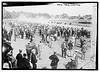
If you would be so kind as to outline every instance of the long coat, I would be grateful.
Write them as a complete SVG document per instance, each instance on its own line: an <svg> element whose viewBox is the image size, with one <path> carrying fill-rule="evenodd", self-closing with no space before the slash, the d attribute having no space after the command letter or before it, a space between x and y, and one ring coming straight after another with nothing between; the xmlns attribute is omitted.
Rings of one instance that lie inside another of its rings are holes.
<svg viewBox="0 0 100 72"><path fill-rule="evenodd" d="M29 60L25 58L22 58L22 69L29 69L30 67Z"/></svg>
<svg viewBox="0 0 100 72"><path fill-rule="evenodd" d="M22 54L18 53L20 54L17 54L16 58L17 60L17 64L18 68L22 68Z"/></svg>
<svg viewBox="0 0 100 72"><path fill-rule="evenodd" d="M31 53L30 56L30 60L33 66L33 69L36 69L37 67L36 62L37 64L37 60L36 57L34 53Z"/></svg>

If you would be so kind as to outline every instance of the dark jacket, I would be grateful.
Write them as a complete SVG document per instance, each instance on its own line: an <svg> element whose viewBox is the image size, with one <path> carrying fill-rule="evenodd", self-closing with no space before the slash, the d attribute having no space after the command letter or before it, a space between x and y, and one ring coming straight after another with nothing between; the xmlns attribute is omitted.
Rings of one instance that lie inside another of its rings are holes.
<svg viewBox="0 0 100 72"><path fill-rule="evenodd" d="M56 55L52 55L48 58L51 60L52 60L50 66L53 66L58 64L59 60L59 59Z"/></svg>
<svg viewBox="0 0 100 72"><path fill-rule="evenodd" d="M36 62L37 64L37 60L36 57L34 53L29 54L31 55L31 62L33 66L33 69L36 69L37 67Z"/></svg>
<svg viewBox="0 0 100 72"><path fill-rule="evenodd" d="M22 58L22 69L29 69L30 67L29 60L25 58Z"/></svg>
<svg viewBox="0 0 100 72"><path fill-rule="evenodd" d="M17 64L18 68L21 68L22 66L22 54L18 53L20 54L17 54L16 58L17 60Z"/></svg>
<svg viewBox="0 0 100 72"><path fill-rule="evenodd" d="M20 54L16 54L18 55L16 57L17 61L22 61L22 54L18 53Z"/></svg>
<svg viewBox="0 0 100 72"><path fill-rule="evenodd" d="M69 49L70 50L71 50L73 46L71 42L68 43Z"/></svg>
<svg viewBox="0 0 100 72"><path fill-rule="evenodd" d="M34 53L32 53L31 56L31 63L33 64L37 63L37 61L36 57Z"/></svg>

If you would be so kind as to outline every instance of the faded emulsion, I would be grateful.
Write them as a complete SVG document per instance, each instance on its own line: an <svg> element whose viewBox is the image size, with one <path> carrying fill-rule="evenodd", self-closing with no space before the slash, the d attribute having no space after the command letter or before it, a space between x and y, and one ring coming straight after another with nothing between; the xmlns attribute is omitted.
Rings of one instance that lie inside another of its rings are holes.
<svg viewBox="0 0 100 72"><path fill-rule="evenodd" d="M1 61L2 59L2 70L98 70L98 21L98 2L2 2L2 22L1 26L2 32L2 45L1 50L2 56Z"/></svg>

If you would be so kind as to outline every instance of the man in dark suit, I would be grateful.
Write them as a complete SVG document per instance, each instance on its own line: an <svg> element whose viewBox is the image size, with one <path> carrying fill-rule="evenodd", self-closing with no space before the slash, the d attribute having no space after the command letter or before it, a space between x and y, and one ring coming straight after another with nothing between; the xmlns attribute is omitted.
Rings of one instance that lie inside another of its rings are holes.
<svg viewBox="0 0 100 72"><path fill-rule="evenodd" d="M21 55L22 51L23 50L19 50L19 52L16 57L17 61L17 65L19 69L22 67L22 53Z"/></svg>
<svg viewBox="0 0 100 72"><path fill-rule="evenodd" d="M66 58L66 51L67 51L66 47L66 43L64 41L61 45L62 55L62 57Z"/></svg>
<svg viewBox="0 0 100 72"><path fill-rule="evenodd" d="M32 64L33 68L31 69L36 69L37 67L36 62L37 64L37 60L34 52L34 50L35 49L31 50L30 57L30 61Z"/></svg>
<svg viewBox="0 0 100 72"><path fill-rule="evenodd" d="M48 58L51 60L52 60L50 65L52 69L57 69L57 64L58 66L59 59L56 55L56 52L53 52L55 53Z"/></svg>
<svg viewBox="0 0 100 72"><path fill-rule="evenodd" d="M68 43L69 49L70 50L72 50L73 45L71 41Z"/></svg>
<svg viewBox="0 0 100 72"><path fill-rule="evenodd" d="M30 67L29 61L26 57L26 56L25 52L23 55L22 62L22 69L29 69Z"/></svg>

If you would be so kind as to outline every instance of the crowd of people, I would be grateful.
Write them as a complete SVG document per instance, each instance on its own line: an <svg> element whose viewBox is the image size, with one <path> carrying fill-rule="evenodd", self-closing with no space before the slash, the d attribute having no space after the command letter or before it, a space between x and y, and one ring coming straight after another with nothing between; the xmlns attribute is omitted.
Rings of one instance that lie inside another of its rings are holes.
<svg viewBox="0 0 100 72"><path fill-rule="evenodd" d="M20 69L37 69L37 67L36 63L38 62L37 57L37 56L41 55L41 48L40 50L38 46L37 48L37 46L34 42L34 35L37 34L41 37L41 39L40 44L41 42L48 46L52 49L52 41L56 41L60 38L64 39L64 40L61 45L61 50L62 58L66 58L66 56L68 57L74 57L74 59L71 59L71 62L65 65L66 69L77 69L78 62L77 57L78 59L77 55L78 51L75 51L75 52L74 56L71 55L71 49L72 51L74 47L78 45L76 45L76 40L80 40L80 43L79 48L81 48L82 55L82 59L86 60L85 59L85 55L86 49L84 46L86 44L86 40L84 39L92 37L91 36L91 31L88 30L83 28L84 27L80 28L68 27L67 28L63 26L62 27L55 25L52 26L47 24L31 23L27 23L23 22L21 23L15 22L9 21L11 22L3 22L2 35L3 43L4 45L4 41L7 42L9 42L13 40L16 42L16 39L19 38L23 39L30 40L30 42L26 47L26 54L25 52L22 56L22 50L19 50L19 52L16 57L17 63L17 68ZM48 58L51 60L51 65L50 63L51 69L57 69L57 64L58 66L59 59L56 54L56 52L53 52L55 53ZM5 27L7 24L11 26L11 28L8 32L7 29ZM9 63L9 61L6 62Z"/></svg>

